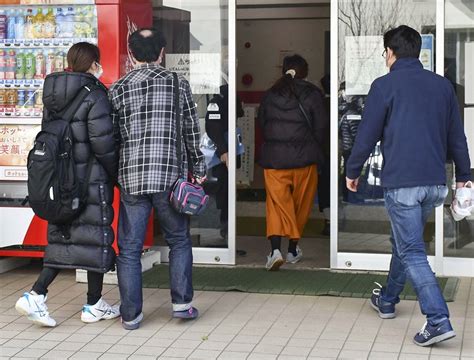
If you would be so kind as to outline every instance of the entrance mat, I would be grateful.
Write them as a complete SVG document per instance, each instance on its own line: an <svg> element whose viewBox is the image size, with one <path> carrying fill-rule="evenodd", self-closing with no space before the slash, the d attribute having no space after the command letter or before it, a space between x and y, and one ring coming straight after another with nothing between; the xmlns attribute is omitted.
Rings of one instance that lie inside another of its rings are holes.
<svg viewBox="0 0 474 360"><path fill-rule="evenodd" d="M374 281L385 285L386 275L363 273L337 272L326 270L293 270L281 269L276 272L269 272L262 268L247 268L193 267L193 284L195 290L216 291L236 291L254 293L307 295L318 296L332 296L362 298L369 298L374 288ZM169 289L168 265L158 265L143 274L143 287ZM446 301L453 301L458 287L459 279L452 277L438 277L438 281ZM416 300L416 294L408 283L400 298L407 300Z"/></svg>

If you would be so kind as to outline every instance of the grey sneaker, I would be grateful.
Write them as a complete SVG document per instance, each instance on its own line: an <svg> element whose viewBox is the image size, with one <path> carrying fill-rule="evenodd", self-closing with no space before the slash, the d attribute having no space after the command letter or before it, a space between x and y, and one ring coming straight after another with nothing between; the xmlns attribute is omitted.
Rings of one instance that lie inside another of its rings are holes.
<svg viewBox="0 0 474 360"><path fill-rule="evenodd" d="M286 262L289 263L294 264L298 262L302 259L303 253L303 252L299 246L296 247L296 252L297 252L296 256L292 254L294 253L288 252L286 259Z"/></svg>
<svg viewBox="0 0 474 360"><path fill-rule="evenodd" d="M142 312L136 318L130 321L124 321L122 318L122 325L124 329L129 330L134 330L139 328L140 324L143 319L144 316Z"/></svg>
<svg viewBox="0 0 474 360"><path fill-rule="evenodd" d="M278 250L273 250L273 255L271 254L267 256L266 270L270 271L277 271L284 262L281 252Z"/></svg>

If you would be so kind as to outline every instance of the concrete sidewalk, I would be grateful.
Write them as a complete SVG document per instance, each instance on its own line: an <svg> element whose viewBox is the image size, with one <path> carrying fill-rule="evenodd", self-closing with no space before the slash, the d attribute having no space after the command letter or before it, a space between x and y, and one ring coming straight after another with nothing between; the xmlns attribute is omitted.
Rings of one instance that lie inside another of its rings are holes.
<svg viewBox="0 0 474 360"><path fill-rule="evenodd" d="M170 319L169 290L144 289L144 308L145 318L140 329L133 331L124 331L118 319L85 325L80 320L80 311L86 297L87 285L75 283L74 272L66 271L60 274L50 289L48 303L51 315L60 324L54 328L40 328L15 312L14 305L19 296L30 288L39 273L37 267L16 270L0 275L0 358L87 359L203 359L422 359L474 359L474 283L472 278L462 278L455 302L449 304L453 324L458 337L428 349L413 345L412 338L425 322L415 301L403 301L397 306L398 318L390 320L381 320L364 299L213 292L196 292L194 305L201 311L199 320L188 322ZM104 298L111 304L119 301L118 287L105 285Z"/></svg>

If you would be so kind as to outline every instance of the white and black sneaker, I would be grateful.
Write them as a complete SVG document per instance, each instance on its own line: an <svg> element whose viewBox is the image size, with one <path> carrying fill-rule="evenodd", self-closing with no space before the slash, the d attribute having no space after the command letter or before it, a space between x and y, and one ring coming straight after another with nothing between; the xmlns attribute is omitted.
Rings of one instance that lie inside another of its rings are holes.
<svg viewBox="0 0 474 360"><path fill-rule="evenodd" d="M81 321L88 323L92 323L97 322L101 320L107 320L117 318L120 314L120 310L118 305L111 306L105 301L101 298L96 304L92 305L84 305L82 309L81 317Z"/></svg>
<svg viewBox="0 0 474 360"><path fill-rule="evenodd" d="M266 269L269 271L276 271L284 264L284 260L280 251L281 250L275 249L271 254L267 256Z"/></svg>
<svg viewBox="0 0 474 360"><path fill-rule="evenodd" d="M50 317L47 307L45 303L47 298L45 295L38 295L34 293L30 292L25 292L21 298L15 303L15 308L19 314L27 316L29 320L33 321L37 325L49 327L53 327L56 325L56 321Z"/></svg>
<svg viewBox="0 0 474 360"><path fill-rule="evenodd" d="M289 251L287 254L286 261L286 262L291 264L295 264L301 260L303 256L303 252L299 246L296 246L296 255L295 255Z"/></svg>

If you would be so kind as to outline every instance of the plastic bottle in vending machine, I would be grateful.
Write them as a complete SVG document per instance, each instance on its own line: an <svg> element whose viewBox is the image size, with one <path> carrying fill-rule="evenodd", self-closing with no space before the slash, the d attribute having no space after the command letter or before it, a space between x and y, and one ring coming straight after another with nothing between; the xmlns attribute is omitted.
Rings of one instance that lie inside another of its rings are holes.
<svg viewBox="0 0 474 360"><path fill-rule="evenodd" d="M44 23L45 19L42 8L38 8L37 11L36 15L33 16L32 21L32 32L33 38L43 38L44 32Z"/></svg>
<svg viewBox="0 0 474 360"><path fill-rule="evenodd" d="M16 17L15 26L15 35L16 39L24 39L25 21L25 15L23 11L21 10L19 10Z"/></svg>
<svg viewBox="0 0 474 360"><path fill-rule="evenodd" d="M63 9L59 7L59 8L56 9L56 15L55 19L56 23L56 37L64 37L63 32L64 34L64 27L65 17L63 11Z"/></svg>
<svg viewBox="0 0 474 360"><path fill-rule="evenodd" d="M45 14L44 23L44 37L47 38L52 38L55 36L56 20L53 12L53 8L49 8L46 15Z"/></svg>
<svg viewBox="0 0 474 360"><path fill-rule="evenodd" d="M32 39L33 37L32 33L33 31L32 26L33 28L33 9L29 8L28 8L26 12L25 21L25 26L24 35L25 39Z"/></svg>
<svg viewBox="0 0 474 360"><path fill-rule="evenodd" d="M48 75L56 71L54 66L55 60L55 55L53 51L49 51L46 57L46 69L45 74Z"/></svg>
<svg viewBox="0 0 474 360"><path fill-rule="evenodd" d="M31 50L26 54L25 59L26 66L25 75L25 79L33 79L35 74L36 68L36 59L34 54Z"/></svg>
<svg viewBox="0 0 474 360"><path fill-rule="evenodd" d="M7 36L7 16L5 10L1 9L0 10L0 39L5 39Z"/></svg>
<svg viewBox="0 0 474 360"><path fill-rule="evenodd" d="M12 49L8 51L6 62L5 78L10 80L15 79L16 67L16 54L15 50Z"/></svg>
<svg viewBox="0 0 474 360"><path fill-rule="evenodd" d="M55 71L64 71L64 53L60 51L58 52L57 52L55 56L54 67Z"/></svg>
<svg viewBox="0 0 474 360"><path fill-rule="evenodd" d="M10 39L15 39L15 35L16 19L16 15L14 10L11 10L8 15L7 24L7 38Z"/></svg>
<svg viewBox="0 0 474 360"><path fill-rule="evenodd" d="M7 63L7 54L5 50L1 49L0 50L0 79L5 79L5 74Z"/></svg>
<svg viewBox="0 0 474 360"><path fill-rule="evenodd" d="M74 36L75 18L75 12L73 7L68 7L67 12L65 15L65 29L66 35L65 37L71 38Z"/></svg>
<svg viewBox="0 0 474 360"><path fill-rule="evenodd" d="M26 56L25 52L21 51L17 51L16 62L16 79L25 79L26 67Z"/></svg>
<svg viewBox="0 0 474 360"><path fill-rule="evenodd" d="M37 79L42 79L45 77L46 67L46 60L44 54L40 49L36 54L36 66L34 78Z"/></svg>

